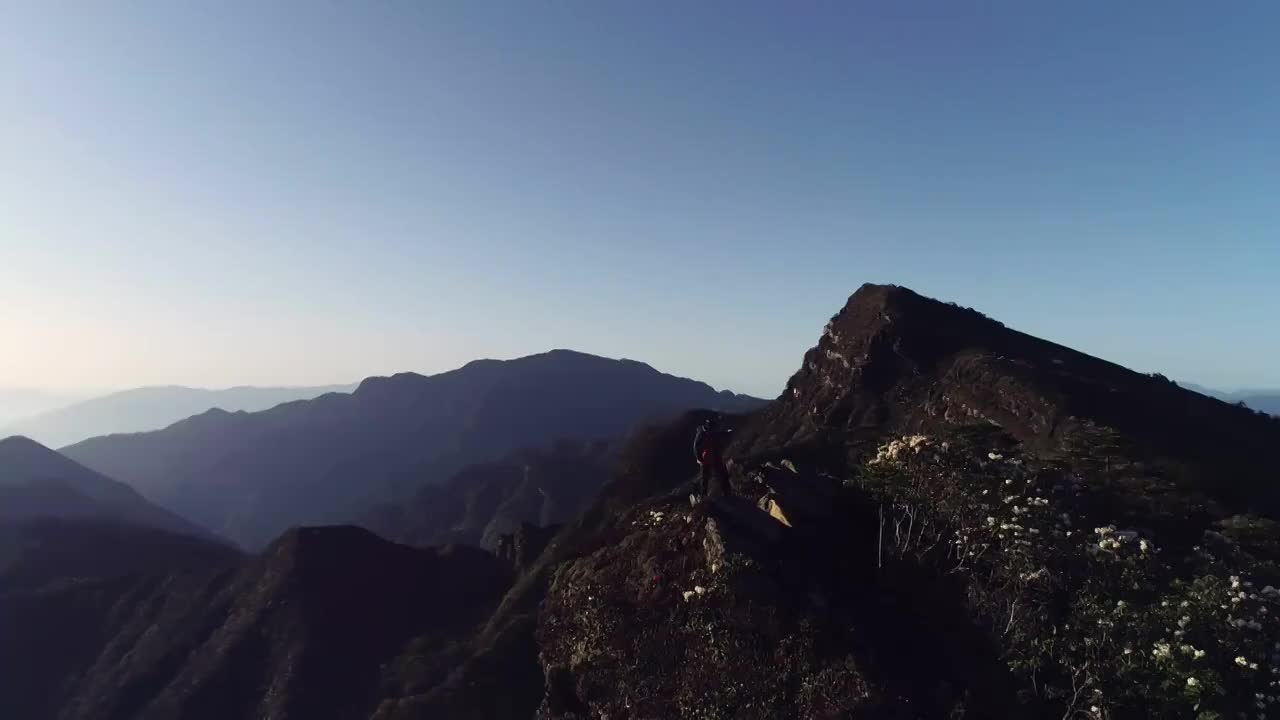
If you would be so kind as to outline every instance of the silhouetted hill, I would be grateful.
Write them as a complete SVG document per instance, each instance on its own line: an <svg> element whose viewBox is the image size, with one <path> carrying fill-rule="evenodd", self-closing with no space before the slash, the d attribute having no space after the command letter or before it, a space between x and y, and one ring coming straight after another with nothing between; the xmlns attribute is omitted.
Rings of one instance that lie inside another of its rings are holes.
<svg viewBox="0 0 1280 720"><path fill-rule="evenodd" d="M130 483L156 501L249 546L259 546L290 525L352 520L378 504L406 496L422 485L441 482L466 465L496 459L521 448L544 447L560 439L605 440L620 437L641 422L695 407L717 407L732 411L760 404L754 398L718 393L705 384L664 374L640 362L602 358L569 351L557 351L509 361L482 360L436 376L409 374L367 379L350 395L331 394L254 413L210 411L157 432L97 438L64 449L69 456Z"/></svg>
<svg viewBox="0 0 1280 720"><path fill-rule="evenodd" d="M87 719L126 718L230 719L256 717L367 718L383 694L393 691L402 680L387 670L388 662L406 654L422 678L448 671L440 662L453 642L486 616L511 580L507 564L477 549L416 550L386 542L361 529L337 527L290 530L244 569L118 579L0 595L0 660L5 668L5 682L0 684L0 707L6 717Z"/></svg>
<svg viewBox="0 0 1280 720"><path fill-rule="evenodd" d="M153 505L128 486L91 470L25 437L11 437L0 441L0 521L47 517L76 518L94 518L163 529L175 532L208 537L207 532L167 510Z"/></svg>
<svg viewBox="0 0 1280 720"><path fill-rule="evenodd" d="M41 588L56 583L71 583L137 575L209 570L239 564L244 557L228 545L181 533L90 516L69 518L44 516L0 521L0 593Z"/></svg>
<svg viewBox="0 0 1280 720"><path fill-rule="evenodd" d="M0 435L24 435L51 447L61 447L101 435L140 432L162 429L182 419L216 408L231 411L260 411L286 402L317 397L331 392L350 393L356 385L335 385L319 387L238 387L215 390L175 386L147 387L122 391L37 413L25 413L5 419Z"/></svg>

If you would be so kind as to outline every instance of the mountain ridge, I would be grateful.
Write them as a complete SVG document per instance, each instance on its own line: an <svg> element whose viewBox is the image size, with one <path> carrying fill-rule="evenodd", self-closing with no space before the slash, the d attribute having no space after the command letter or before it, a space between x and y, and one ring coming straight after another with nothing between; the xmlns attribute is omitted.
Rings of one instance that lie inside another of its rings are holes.
<svg viewBox="0 0 1280 720"><path fill-rule="evenodd" d="M410 373L366 379L349 395L332 394L283 404L259 413L206 412L156 432L95 438L63 449L68 456L128 482L157 502L252 547L260 547L287 526L353 521L372 506L409 495L419 486L441 482L461 468L523 448L542 447L561 439L606 440L618 438L640 423L699 406L736 410L764 403L742 395L723 395L704 383L664 374L644 364L561 350L510 360L481 360L431 377Z"/></svg>
<svg viewBox="0 0 1280 720"><path fill-rule="evenodd" d="M765 410L763 426L795 428L796 437L767 437L776 446L834 430L849 432L862 425L916 433L950 420L968 419L999 425L1023 442L1047 448L1091 422L1112 427L1157 454L1173 454L1197 465L1200 470L1229 468L1243 479L1226 481L1248 485L1264 495L1268 510L1280 509L1280 492L1264 480L1280 462L1269 450L1277 425L1272 419L1180 387L1160 376L1143 374L1110 362L1010 328L973 310L927 298L905 288L870 284L862 286L830 321L817 345L806 353L804 363L788 383L780 399ZM760 433L749 431L744 435L763 442ZM1221 448L1229 446L1236 452L1223 455Z"/></svg>
<svg viewBox="0 0 1280 720"><path fill-rule="evenodd" d="M155 527L124 522L114 518L90 515L70 516L41 515L0 522L0 594L18 591L38 591L52 587L169 573L198 573L239 565L245 559L238 550L223 542Z"/></svg>
<svg viewBox="0 0 1280 720"><path fill-rule="evenodd" d="M495 550L501 538L520 531L524 524L535 528L561 524L573 519L588 505L608 477L614 453L606 443L583 444L563 442L550 449L519 450L495 461L467 466L441 484L421 487L412 497L377 507L360 519L359 524L392 541L417 546L444 545L458 542Z"/></svg>
<svg viewBox="0 0 1280 720"><path fill-rule="evenodd" d="M151 503L128 485L96 472L29 438L14 436L0 440L0 519L15 520L45 517L93 517L137 524L210 539L210 533L173 513Z"/></svg>
<svg viewBox="0 0 1280 720"><path fill-rule="evenodd" d="M2 638L43 627L111 627L103 647L91 645L68 670L59 665L0 692L0 707L47 697L48 675L73 678L61 716L68 720L285 715L336 719L670 717L810 718L863 717L1235 717L1266 700L1280 627L1280 523L1250 511L1271 502L1269 448L1280 446L1280 423L1004 326L979 314L898 288L864 285L836 315L777 401L752 412L728 416L731 494L690 499L696 467L688 443L708 412L695 410L637 430L611 457L609 479L582 513L557 530L524 524L495 544L500 558L473 547L412 550L351 527L289 531L233 576L63 589L39 597L0 594L0 662L16 662ZM461 605L428 607L428 586L471 598ZM497 484L521 481L518 460L501 465ZM377 618L371 626L334 619ZM103 604L119 615L96 619ZM160 627L145 643L140 628ZM1236 441L1207 454L1225 436Z"/></svg>
<svg viewBox="0 0 1280 720"><path fill-rule="evenodd" d="M161 429L184 418L221 406L231 410L261 410L292 400L309 398L332 392L350 392L355 385L337 385L306 387L273 387L239 386L215 389L199 388L176 385L156 385L119 391L71 403L36 414L10 419L0 426L0 435L22 435L31 437L50 447L64 447L89 438L104 435L134 433Z"/></svg>
<svg viewBox="0 0 1280 720"><path fill-rule="evenodd" d="M514 607L536 616L535 646L544 684L530 691L542 720L603 716L876 717L1206 717L1253 713L1270 675L1252 671L1270 662L1280 631L1274 612L1280 545L1273 481L1280 423L1015 330L975 312L894 287L866 285L835 316L776 402L738 423L732 447L734 496L687 503L677 456L609 483L590 510L554 538ZM428 695L405 703L396 719L442 708ZM693 420L666 435L666 453L678 453ZM457 683L483 682L481 665Z"/></svg>

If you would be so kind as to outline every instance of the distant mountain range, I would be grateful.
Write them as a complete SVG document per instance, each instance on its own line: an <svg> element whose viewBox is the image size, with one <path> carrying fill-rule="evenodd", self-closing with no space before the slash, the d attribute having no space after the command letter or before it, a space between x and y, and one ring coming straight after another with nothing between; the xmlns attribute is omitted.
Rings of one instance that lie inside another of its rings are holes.
<svg viewBox="0 0 1280 720"><path fill-rule="evenodd" d="M1179 384L1184 387L1208 396L1232 403L1241 403L1252 409L1274 415L1280 415L1280 390L1241 390L1232 392L1220 391L1192 383L1184 382Z"/></svg>
<svg viewBox="0 0 1280 720"><path fill-rule="evenodd" d="M0 428L12 422L59 408L83 399L83 396L46 391L37 389L0 387Z"/></svg>
<svg viewBox="0 0 1280 720"><path fill-rule="evenodd" d="M1274 415L1280 416L1280 391L1269 391L1263 392L1249 391L1229 399L1233 401L1244 402L1247 407Z"/></svg>
<svg viewBox="0 0 1280 720"><path fill-rule="evenodd" d="M216 408L231 411L258 411L296 400L308 399L332 392L351 392L356 385L334 385L314 387L238 387L216 390L174 386L146 387L122 391L39 412L26 412L6 419L0 415L0 436L23 435L51 447L62 447L96 436L157 430L191 416Z"/></svg>
<svg viewBox="0 0 1280 720"><path fill-rule="evenodd" d="M0 526L0 717L75 719L213 720L256 717L393 720L439 717L470 719L960 717L1252 717L1270 689L1276 644L1280 498L1280 421L1018 331L975 312L892 286L866 285L835 315L776 401L764 405L630 363L564 352L468 366L445 375L369 379L352 395L330 395L257 413L208 413L156 433L94 440L76 448L149 474L150 488L266 534L269 525L338 510L404 481L436 480L403 504L381 507L365 524L411 543L480 543L486 546L406 547L352 526L289 529L252 558L161 530L73 517ZM693 400L756 410L731 417L732 494L690 501L691 435L708 414L693 410L629 432L633 422ZM71 469L28 440L11 441L9 467L42 466L65 478Z"/></svg>
<svg viewBox="0 0 1280 720"><path fill-rule="evenodd" d="M289 526L357 520L373 506L407 496L423 485L438 484L469 464L496 459L522 448L547 447L559 440L615 440L640 424L693 408L709 408L735 412L762 406L760 399L718 391L701 382L664 374L643 363L559 350L509 361L483 360L432 377L410 373L364 380L352 394L329 394L255 413L212 410L155 432L94 438L62 449L68 456L107 475L129 483L153 500L248 547L261 547Z"/></svg>
<svg viewBox="0 0 1280 720"><path fill-rule="evenodd" d="M150 503L129 486L87 468L32 440L22 437L10 437L0 441L0 521L28 520L38 518L86 518L161 529L173 532L209 537L208 533L173 513Z"/></svg>

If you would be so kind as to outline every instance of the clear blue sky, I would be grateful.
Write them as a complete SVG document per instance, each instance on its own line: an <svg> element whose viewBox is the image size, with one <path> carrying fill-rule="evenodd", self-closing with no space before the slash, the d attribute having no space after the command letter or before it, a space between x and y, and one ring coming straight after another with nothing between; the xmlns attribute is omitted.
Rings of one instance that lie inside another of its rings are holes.
<svg viewBox="0 0 1280 720"><path fill-rule="evenodd" d="M775 395L849 293L864 281L893 282L981 309L1013 326L1143 370L1227 388L1280 385L1280 5L1269 2L604 3L600 2L140 2L6 5L0 26L0 385L58 387L322 383L405 370L440 371L478 356L511 357L560 346L633 359L740 391Z"/></svg>

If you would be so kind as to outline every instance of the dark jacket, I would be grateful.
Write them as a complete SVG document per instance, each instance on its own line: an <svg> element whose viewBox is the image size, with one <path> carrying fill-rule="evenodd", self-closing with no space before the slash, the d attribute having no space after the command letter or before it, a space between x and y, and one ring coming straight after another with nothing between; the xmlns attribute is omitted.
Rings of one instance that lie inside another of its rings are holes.
<svg viewBox="0 0 1280 720"><path fill-rule="evenodd" d="M722 460L722 443L727 432L718 428L703 426L699 426L695 434L693 446L695 458L701 463L711 462L718 463Z"/></svg>

